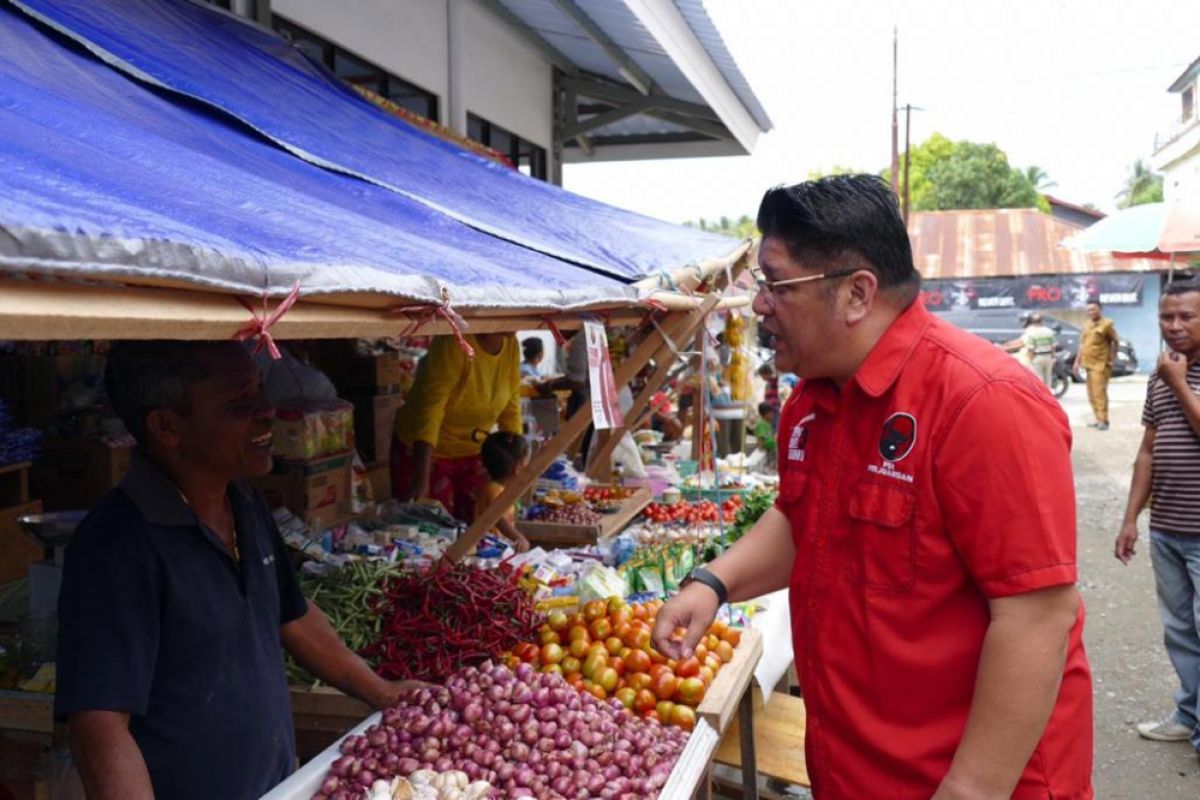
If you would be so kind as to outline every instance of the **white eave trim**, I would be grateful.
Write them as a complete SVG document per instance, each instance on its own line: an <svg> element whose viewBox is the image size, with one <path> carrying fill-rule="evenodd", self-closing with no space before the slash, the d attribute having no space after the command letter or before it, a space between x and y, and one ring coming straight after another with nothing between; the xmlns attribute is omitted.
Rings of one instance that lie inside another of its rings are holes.
<svg viewBox="0 0 1200 800"><path fill-rule="evenodd" d="M623 0L628 8L658 42L729 130L747 153L751 153L760 132L758 125L729 85L691 30L683 16L670 0Z"/></svg>

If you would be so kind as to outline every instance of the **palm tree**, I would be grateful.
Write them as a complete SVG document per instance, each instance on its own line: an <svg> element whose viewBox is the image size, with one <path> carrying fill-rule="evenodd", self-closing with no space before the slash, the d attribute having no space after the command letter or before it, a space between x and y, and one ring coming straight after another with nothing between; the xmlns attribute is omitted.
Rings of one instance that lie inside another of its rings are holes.
<svg viewBox="0 0 1200 800"><path fill-rule="evenodd" d="M1056 186L1056 182L1050 179L1048 173L1037 165L1031 165L1025 169L1025 177L1029 182L1039 193L1043 193L1047 190Z"/></svg>
<svg viewBox="0 0 1200 800"><path fill-rule="evenodd" d="M1118 200L1118 207L1125 208L1135 205L1153 202L1161 202L1163 177L1153 172L1142 159L1138 159L1131 167L1124 186L1116 196Z"/></svg>

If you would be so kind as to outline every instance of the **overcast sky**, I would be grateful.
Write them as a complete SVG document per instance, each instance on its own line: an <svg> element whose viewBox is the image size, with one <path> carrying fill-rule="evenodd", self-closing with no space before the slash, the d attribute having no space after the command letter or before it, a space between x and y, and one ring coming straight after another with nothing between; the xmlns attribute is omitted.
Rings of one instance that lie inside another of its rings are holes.
<svg viewBox="0 0 1200 800"><path fill-rule="evenodd" d="M748 157L568 165L563 178L567 189L670 221L754 214L763 191L772 185L803 180L810 171L844 164L875 173L890 162L891 46L893 25L900 27L899 100L927 110L913 113L912 138L914 145L936 130L953 139L997 143L1015 166L1040 165L1058 185L1048 192L1066 200L1111 211L1130 163L1152 153L1156 131L1165 130L1179 113L1180 97L1165 90L1200 53L1200 0L709 0L705 1L728 46L775 125Z"/></svg>

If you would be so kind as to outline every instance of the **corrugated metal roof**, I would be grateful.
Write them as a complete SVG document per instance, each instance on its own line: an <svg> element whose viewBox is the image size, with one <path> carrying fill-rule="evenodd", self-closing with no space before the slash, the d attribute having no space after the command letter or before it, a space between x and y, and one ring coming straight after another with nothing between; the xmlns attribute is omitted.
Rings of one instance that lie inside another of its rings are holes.
<svg viewBox="0 0 1200 800"><path fill-rule="evenodd" d="M763 131L769 131L773 126L771 120L757 98L726 45L723 38L707 12L703 0L674 0L674 4L685 18L692 30L735 93Z"/></svg>
<svg viewBox="0 0 1200 800"><path fill-rule="evenodd" d="M933 279L998 277L1059 274L1085 274L1109 272L1142 272L1162 269L1161 262L1140 258L1116 258L1107 253L1084 253L1067 249L1060 244L1063 240L1080 232L1084 228L1032 209L1002 209L917 212L910 214L908 228L913 248L914 263L924 278Z"/></svg>
<svg viewBox="0 0 1200 800"><path fill-rule="evenodd" d="M701 94L623 0L574 0L581 10L640 68L647 74L668 97L707 106ZM629 85L613 58L552 0L496 0L519 18L530 29L561 53L582 71L606 78L619 84ZM671 0L731 90L763 132L770 130L773 124L741 72L700 0ZM680 132L687 129L655 118L641 115L590 131L590 135L608 137Z"/></svg>

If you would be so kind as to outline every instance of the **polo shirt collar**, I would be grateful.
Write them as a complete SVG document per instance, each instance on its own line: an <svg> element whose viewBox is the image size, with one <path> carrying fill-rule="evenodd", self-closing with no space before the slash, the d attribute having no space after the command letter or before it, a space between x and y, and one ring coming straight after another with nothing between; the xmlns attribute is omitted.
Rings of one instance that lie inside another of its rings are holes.
<svg viewBox="0 0 1200 800"><path fill-rule="evenodd" d="M893 321L856 372L853 379L868 396L878 398L890 389L913 352L917 343L934 318L925 308L919 297Z"/></svg>
<svg viewBox="0 0 1200 800"><path fill-rule="evenodd" d="M200 522L181 491L154 462L136 450L132 456L130 471L121 482L120 487L150 524L175 527L200 526ZM249 501L248 488L239 482L232 482L231 500Z"/></svg>

